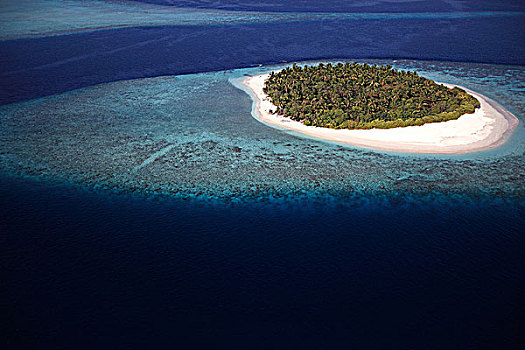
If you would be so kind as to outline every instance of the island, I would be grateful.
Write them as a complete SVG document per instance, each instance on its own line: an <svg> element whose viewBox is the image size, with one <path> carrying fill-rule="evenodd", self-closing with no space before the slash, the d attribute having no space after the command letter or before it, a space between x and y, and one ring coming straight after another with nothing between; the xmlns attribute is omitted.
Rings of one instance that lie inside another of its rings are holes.
<svg viewBox="0 0 525 350"><path fill-rule="evenodd" d="M499 146L507 139L518 123L518 118L487 97L456 85L437 83L412 72L398 70L391 67L353 63L321 64L313 66L299 66L295 64L282 70L244 78L240 84L254 99L253 117L269 125L291 130L313 137L345 144L389 151L425 153L463 153L483 150Z"/></svg>

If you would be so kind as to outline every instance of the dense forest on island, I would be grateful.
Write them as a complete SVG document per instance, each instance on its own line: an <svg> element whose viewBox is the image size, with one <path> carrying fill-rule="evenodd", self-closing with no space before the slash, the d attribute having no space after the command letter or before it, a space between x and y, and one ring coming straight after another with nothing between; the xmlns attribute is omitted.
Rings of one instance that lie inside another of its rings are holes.
<svg viewBox="0 0 525 350"><path fill-rule="evenodd" d="M277 113L308 125L340 129L361 129L401 127L453 120L467 113L473 113L480 105L476 98L457 87L451 89L420 76L416 72L400 71L389 66L349 63L325 64L321 63L315 66L299 66L295 64L276 73L272 71L265 83L264 91L277 108L270 113Z"/></svg>

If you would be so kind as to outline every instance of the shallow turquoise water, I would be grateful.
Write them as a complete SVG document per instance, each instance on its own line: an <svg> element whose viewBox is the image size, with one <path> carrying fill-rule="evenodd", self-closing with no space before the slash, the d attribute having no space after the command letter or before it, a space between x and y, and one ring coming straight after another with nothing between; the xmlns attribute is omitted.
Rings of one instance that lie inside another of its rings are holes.
<svg viewBox="0 0 525 350"><path fill-rule="evenodd" d="M273 12L251 11L229 11L209 9L195 9L141 3L133 1L104 1L94 0L86 1L64 0L3 0L1 5L0 20L3 24L0 28L0 41L17 38L40 37L124 27L177 26L228 25L244 23L265 23L299 21L398 19L406 18L419 19L441 19L446 20L479 18L510 17L524 16L525 12L515 11L477 11L431 12L389 13L382 12L368 13L335 13L313 12Z"/></svg>
<svg viewBox="0 0 525 350"><path fill-rule="evenodd" d="M488 198L523 202L525 195L525 169L523 116L525 112L525 71L524 67L442 62L404 61L372 61L392 64L401 69L415 69L423 75L438 81L459 84L492 98L514 113L520 120L517 130L506 144L494 150L458 156L413 155L381 152L338 145L307 138L261 124L250 115L252 101L246 93L234 87L229 80L248 74L255 74L278 67L264 67L220 72L130 80L94 86L57 95L0 107L0 140L2 171L6 176L25 177L121 192L180 198L232 202L251 200L262 201L316 199L322 201L336 199L341 202L356 203L366 196L388 201L401 197L414 196L431 200L443 194L465 200Z"/></svg>

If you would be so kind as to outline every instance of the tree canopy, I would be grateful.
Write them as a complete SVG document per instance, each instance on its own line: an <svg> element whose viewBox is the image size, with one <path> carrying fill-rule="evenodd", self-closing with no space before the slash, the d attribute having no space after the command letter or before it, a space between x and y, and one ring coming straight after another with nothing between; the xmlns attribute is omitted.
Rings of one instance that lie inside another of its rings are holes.
<svg viewBox="0 0 525 350"><path fill-rule="evenodd" d="M295 64L276 73L272 72L265 83L264 90L276 107L275 113L281 114L294 120L300 121L307 125L340 129L355 129L388 128L421 125L425 123L446 121L456 119L466 113L473 113L480 105L478 100L463 90L456 87L451 89L420 76L414 72L397 70L388 65L382 66L352 63L321 64L313 66L299 66Z"/></svg>

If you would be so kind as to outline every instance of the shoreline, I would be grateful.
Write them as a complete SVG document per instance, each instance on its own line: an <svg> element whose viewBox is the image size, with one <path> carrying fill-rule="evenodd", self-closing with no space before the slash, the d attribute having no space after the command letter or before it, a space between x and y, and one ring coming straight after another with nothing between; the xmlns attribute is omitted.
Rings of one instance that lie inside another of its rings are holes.
<svg viewBox="0 0 525 350"><path fill-rule="evenodd" d="M301 133L319 139L372 149L387 151L417 153L454 154L468 153L486 150L499 146L505 142L519 123L519 119L489 98L458 85L439 83L448 87L459 87L476 97L479 101L481 106L472 114L465 114L455 120L435 123L429 123L419 126L412 126L388 129L371 129L367 130L357 129L332 129L305 125L300 122L278 115L271 114L267 111L275 108L263 91L264 83L270 73L243 78L240 83L246 88L253 100L252 116L259 121L271 126L276 126Z"/></svg>

